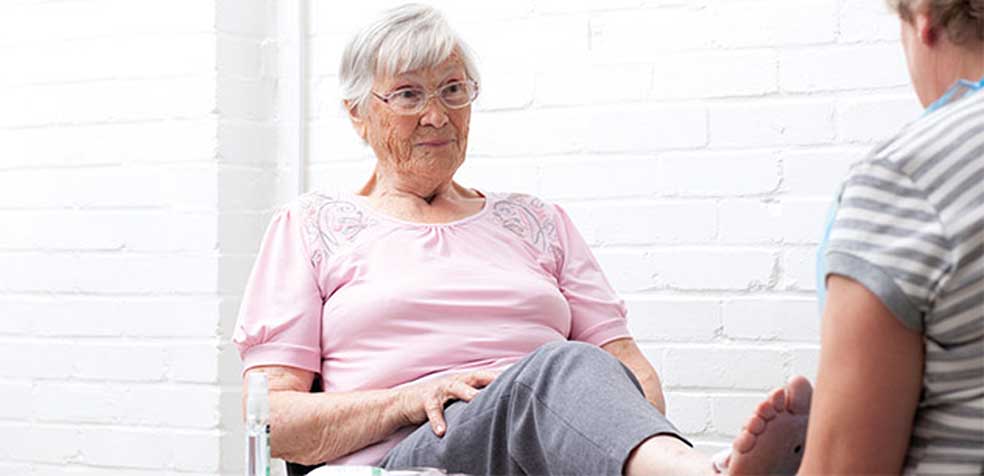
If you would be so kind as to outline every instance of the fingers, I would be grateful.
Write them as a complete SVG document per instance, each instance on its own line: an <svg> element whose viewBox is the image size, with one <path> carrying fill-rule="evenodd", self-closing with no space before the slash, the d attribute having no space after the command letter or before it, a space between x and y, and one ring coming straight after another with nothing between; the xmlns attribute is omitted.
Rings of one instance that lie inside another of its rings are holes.
<svg viewBox="0 0 984 476"><path fill-rule="evenodd" d="M424 405L424 411L434 433L440 437L446 433L447 425L444 415L444 402L454 399L470 402L479 394L479 389L484 388L495 380L502 373L499 371L478 371L463 375L451 377L444 381L437 382L437 388L433 387L433 395L427 399Z"/></svg>
<svg viewBox="0 0 984 476"><path fill-rule="evenodd" d="M478 395L479 391L473 386L461 381L454 381L447 387L447 397L445 400L452 398L456 398L463 401L470 402L474 397Z"/></svg>
<svg viewBox="0 0 984 476"><path fill-rule="evenodd" d="M448 400L457 399L467 401L471 401L477 395L478 390L461 381L456 380L452 380L441 386L433 397L429 399L425 405L425 410L433 432L439 437L445 434L447 426L444 416L444 405Z"/></svg>
<svg viewBox="0 0 984 476"><path fill-rule="evenodd" d="M480 371L468 374L464 378L465 382L476 388L482 388L488 385L498 377L502 373L499 371Z"/></svg>
<svg viewBox="0 0 984 476"><path fill-rule="evenodd" d="M439 437L443 436L446 430L446 422L443 413L443 404L446 399L437 398L433 398L428 400L425 406L425 411L433 432Z"/></svg>

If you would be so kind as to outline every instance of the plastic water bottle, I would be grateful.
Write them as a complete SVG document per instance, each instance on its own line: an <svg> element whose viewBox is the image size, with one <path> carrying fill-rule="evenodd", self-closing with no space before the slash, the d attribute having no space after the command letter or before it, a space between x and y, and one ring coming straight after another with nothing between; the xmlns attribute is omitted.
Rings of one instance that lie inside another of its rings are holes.
<svg viewBox="0 0 984 476"><path fill-rule="evenodd" d="M248 374L247 387L246 420L246 476L270 476L271 467L269 437L269 416L270 412L268 392L268 382L265 374L256 372Z"/></svg>

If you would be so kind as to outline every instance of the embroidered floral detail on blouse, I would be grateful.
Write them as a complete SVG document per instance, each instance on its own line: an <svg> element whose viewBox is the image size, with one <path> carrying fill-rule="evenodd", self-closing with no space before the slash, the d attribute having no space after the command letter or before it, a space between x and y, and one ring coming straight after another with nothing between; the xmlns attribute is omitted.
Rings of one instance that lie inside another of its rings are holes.
<svg viewBox="0 0 984 476"><path fill-rule="evenodd" d="M557 227L555 219L546 208L544 202L538 198L521 194L510 194L505 199L495 202L492 207L493 216L504 227L543 252L552 254L559 264L563 253L559 244Z"/></svg>
<svg viewBox="0 0 984 476"><path fill-rule="evenodd" d="M308 244L313 248L311 260L312 264L317 265L324 259L333 255L344 245L353 241L363 230L375 224L374 220L366 215L360 208L350 201L342 200L320 193L310 193L299 198L303 215L303 231Z"/></svg>

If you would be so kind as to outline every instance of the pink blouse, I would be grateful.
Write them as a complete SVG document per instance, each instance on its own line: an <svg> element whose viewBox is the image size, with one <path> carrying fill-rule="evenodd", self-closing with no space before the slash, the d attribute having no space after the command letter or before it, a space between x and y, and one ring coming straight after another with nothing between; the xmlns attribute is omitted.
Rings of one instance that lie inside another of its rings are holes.
<svg viewBox="0 0 984 476"><path fill-rule="evenodd" d="M561 208L527 195L488 193L481 212L451 223L424 224L402 221L373 210L364 197L350 194L309 193L277 212L268 228L247 285L233 339L246 369L263 365L289 366L321 374L326 393L390 388L456 372L506 368L545 343L561 340L577 340L599 345L628 336L625 305L614 292L580 234ZM377 464L412 428L404 428L386 440L331 462L335 464Z"/></svg>

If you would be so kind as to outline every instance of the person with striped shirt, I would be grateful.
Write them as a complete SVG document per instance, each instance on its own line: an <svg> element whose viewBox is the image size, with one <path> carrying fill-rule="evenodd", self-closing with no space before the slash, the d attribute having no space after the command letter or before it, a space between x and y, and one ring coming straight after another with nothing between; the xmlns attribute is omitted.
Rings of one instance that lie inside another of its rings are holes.
<svg viewBox="0 0 984 476"><path fill-rule="evenodd" d="M984 91L984 0L894 0L888 2L900 15L903 45L914 88L927 112L854 167L839 192L818 257L818 287L823 307L820 360L800 474L984 474ZM760 438L772 434L767 424L756 429Z"/></svg>

